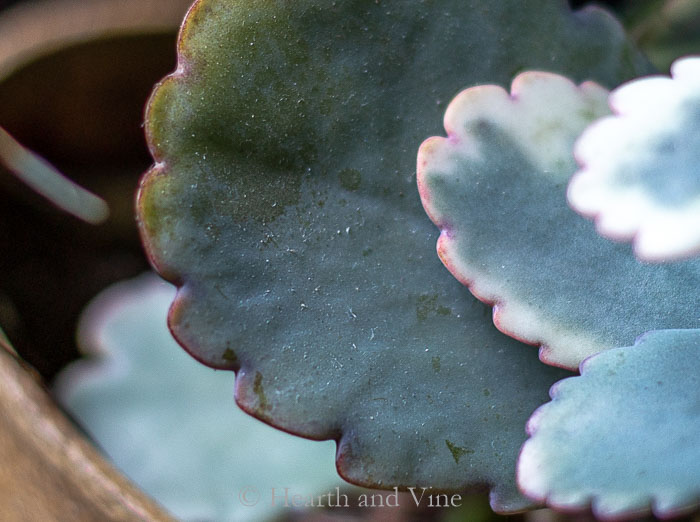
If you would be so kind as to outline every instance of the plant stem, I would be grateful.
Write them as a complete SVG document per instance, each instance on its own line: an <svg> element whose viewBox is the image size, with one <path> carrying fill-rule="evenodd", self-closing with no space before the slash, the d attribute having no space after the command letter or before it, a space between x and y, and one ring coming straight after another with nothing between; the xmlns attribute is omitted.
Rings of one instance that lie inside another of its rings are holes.
<svg viewBox="0 0 700 522"><path fill-rule="evenodd" d="M58 207L67 212L91 224L99 224L105 221L109 214L109 209L106 203L100 198L84 189L67 178L42 158L24 147L0 126L0 161L14 174L37 192L45 197Z"/></svg>

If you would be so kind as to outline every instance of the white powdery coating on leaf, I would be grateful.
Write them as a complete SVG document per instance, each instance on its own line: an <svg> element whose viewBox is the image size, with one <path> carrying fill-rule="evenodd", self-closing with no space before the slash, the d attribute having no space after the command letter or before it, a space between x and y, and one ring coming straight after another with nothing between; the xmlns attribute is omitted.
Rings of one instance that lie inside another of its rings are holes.
<svg viewBox="0 0 700 522"><path fill-rule="evenodd" d="M611 93L610 104L616 115L597 121L586 130L576 144L575 153L582 168L572 179L568 191L569 203L577 212L596 219L597 230L603 236L618 240L633 241L637 257L649 261L663 261L688 257L700 252L700 57L680 59L672 67L673 79L662 77L643 78L624 85Z"/></svg>
<svg viewBox="0 0 700 522"><path fill-rule="evenodd" d="M540 345L540 359L552 365L573 369L586 357L607 348L604 342L588 334L577 334L565 326L544 319L532 303L520 301L509 292L509 281L491 277L460 257L453 244L451 216L433 205L424 172L439 172L442 177L462 177L462 172L451 167L457 158L467 157L474 161L484 160L483 143L473 132L484 121L508 135L540 173L558 182L566 182L571 171L564 167L572 162L572 144L575 138L590 121L608 112L607 104L608 90L592 82L585 82L579 86L563 76L542 72L525 72L513 80L510 94L499 86L487 85L470 88L458 94L445 111L444 125L449 137L431 137L421 145L418 155L418 185L426 212L442 231L437 247L440 258L453 275L470 289L473 294L482 301L494 304L494 323L499 330L523 342ZM549 345L574 347L566 351L549 349ZM548 343L542 344L542 330L548 331ZM544 105L549 109L542 115Z"/></svg>
<svg viewBox="0 0 700 522"><path fill-rule="evenodd" d="M481 121L487 121L506 133L514 142L518 143L531 162L545 174L561 179L561 163L570 161L570 147L571 137L576 135L594 117L608 112L606 102L608 91L593 82L586 82L578 86L566 78L555 74L540 72L526 72L515 78L512 84L510 96L503 88L490 85L476 87L462 91L450 104L444 117L444 126L452 142L460 142L462 155L466 152L464 142L474 150L469 151L474 159L480 159L478 144L470 141L470 127ZM541 118L542 106L548 106L547 118Z"/></svg>

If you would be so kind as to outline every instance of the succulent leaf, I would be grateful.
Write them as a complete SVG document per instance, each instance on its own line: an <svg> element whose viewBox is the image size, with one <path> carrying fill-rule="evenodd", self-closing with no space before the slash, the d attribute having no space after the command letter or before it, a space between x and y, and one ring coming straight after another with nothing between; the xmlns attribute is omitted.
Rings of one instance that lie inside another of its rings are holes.
<svg viewBox="0 0 700 522"><path fill-rule="evenodd" d="M306 0L293 2L199 0L190 11L179 40L179 70L160 84L148 105L147 132L156 164L143 180L139 198L140 223L147 250L160 273L180 286L169 317L172 332L191 354L209 366L237 370L236 397L239 406L277 427L314 439L338 438L338 469L351 482L380 487L423 485L454 490L485 484L492 485L492 506L503 512L530 506L517 492L512 475L524 417L541 401L542 391L559 373L543 369L522 345L499 334L490 323L488 309L471 298L441 267L430 246L436 236L415 195L414 151L423 137L436 130L445 102L465 85L507 81L521 68L552 68L582 79L591 76L611 87L649 67L626 41L617 22L599 8L572 13L564 1L521 0L408 2L393 0L379 2Z"/></svg>
<svg viewBox="0 0 700 522"><path fill-rule="evenodd" d="M691 256L700 252L700 57L690 57L676 61L671 69L673 78L647 77L630 82L610 93L610 106L615 114L597 121L587 128L575 145L575 154L582 168L571 181L567 198L574 209L584 215L595 217L597 228L602 235L613 239L634 241L635 253L645 261L664 261Z"/></svg>
<svg viewBox="0 0 700 522"><path fill-rule="evenodd" d="M524 492L535 499L568 511L592 508L596 517L603 519L642 517L652 511L657 517L666 518L686 513L700 506L700 447L697 443L700 433L700 380L696 372L687 370L694 368L700 355L700 330L665 330L647 333L634 346L612 349L587 359L582 365L580 377L568 378L554 385L551 391L552 401L539 408L527 424L530 437L523 447L518 464L518 481Z"/></svg>
<svg viewBox="0 0 700 522"><path fill-rule="evenodd" d="M585 357L634 340L639 334L654 328L694 328L699 326L697 289L700 284L700 260L649 266L636 261L626 245L614 244L598 236L590 223L582 220L566 206L566 183L576 168L572 152L575 139L592 120L606 113L607 91L589 82L578 87L562 76L529 71L515 78L510 95L499 86L478 86L462 92L448 107L444 121L448 136L431 138L422 145L418 157L418 182L424 207L441 231L437 249L446 267L479 298L494 305L494 320L499 329L524 341L541 346L540 359L550 364L575 369Z"/></svg>

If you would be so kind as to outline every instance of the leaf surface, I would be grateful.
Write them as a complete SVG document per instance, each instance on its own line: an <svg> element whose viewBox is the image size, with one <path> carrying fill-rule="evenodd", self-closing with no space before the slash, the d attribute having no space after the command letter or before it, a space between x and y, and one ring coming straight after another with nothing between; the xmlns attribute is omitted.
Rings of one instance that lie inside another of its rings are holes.
<svg viewBox="0 0 700 522"><path fill-rule="evenodd" d="M614 244L598 236L591 223L582 220L566 206L566 185L575 168L573 146L575 139L593 119L606 113L607 91L589 82L578 87L562 76L528 71L514 80L510 95L499 86L478 86L462 92L448 107L444 122L449 137L428 139L420 148L418 160L418 181L424 207L441 231L437 249L447 268L479 298L494 305L494 320L499 329L521 340L541 346L540 359L550 364L575 369L586 356L620 345L653 328L693 328L700 325L698 291L700 284L700 260L649 266L636 261L626 245Z"/></svg>
<svg viewBox="0 0 700 522"><path fill-rule="evenodd" d="M150 103L146 129L156 164L143 181L139 199L141 228L149 254L160 273L181 287L170 313L171 330L192 355L210 366L238 370L236 397L239 406L274 425L305 437L339 439L338 469L351 482L381 487L422 485L454 490L486 484L492 486L492 505L503 512L529 506L517 492L512 477L524 419L541 400L544 389L561 373L542 369L524 346L499 334L489 322L490 311L467 295L441 267L432 247L436 234L424 214L415 190L415 151L422 138L437 128L444 104L463 86L487 81L506 82L522 67L548 67L615 85L648 66L626 42L616 21L597 8L572 15L563 1L367 1L230 2L202 0L190 12L180 38L178 71L160 84Z"/></svg>
<svg viewBox="0 0 700 522"><path fill-rule="evenodd" d="M647 333L634 346L613 349L589 358L582 364L580 377L568 378L556 384L551 391L552 401L538 409L528 423L530 437L523 447L518 464L518 480L525 493L554 507L570 510L586 509L591 506L595 515L601 519L639 517L649 514L650 508L657 517L666 518L689 512L700 505L700 447L697 442L700 436L700 379L694 369L700 354L700 330L666 330Z"/></svg>
<svg viewBox="0 0 700 522"><path fill-rule="evenodd" d="M633 240L636 254L645 261L663 261L691 256L700 252L700 57L690 57L675 61L672 70L672 77L647 77L627 83L610 94L610 105L615 114L592 124L576 142L575 153L582 168L569 183L568 198L573 208L584 215L595 217L598 231L606 237L621 240Z"/></svg>

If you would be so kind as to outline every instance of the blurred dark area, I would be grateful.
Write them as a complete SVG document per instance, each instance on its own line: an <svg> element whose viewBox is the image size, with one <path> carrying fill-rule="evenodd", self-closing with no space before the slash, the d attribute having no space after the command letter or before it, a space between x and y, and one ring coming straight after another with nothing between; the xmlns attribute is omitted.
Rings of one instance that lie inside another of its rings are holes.
<svg viewBox="0 0 700 522"><path fill-rule="evenodd" d="M2 9L17 4L24 2L30 1L32 0L0 0L0 9Z"/></svg>
<svg viewBox="0 0 700 522"><path fill-rule="evenodd" d="M580 7L587 4L594 3L602 5L606 5L613 8L617 8L624 7L633 3L639 0L597 0L594 2L589 1L591 0L570 0L570 4L575 8ZM7 6L27 0L0 0L0 6Z"/></svg>
<svg viewBox="0 0 700 522"><path fill-rule="evenodd" d="M111 214L107 222L99 226L89 225L57 209L5 171L0 173L0 324L21 356L49 380L67 363L78 357L75 340L75 328L79 315L89 300L111 283L133 276L147 269L148 264L142 252L134 219L133 202L139 178L151 163L142 132L143 107L154 84L175 67L175 32L164 35L121 37L69 47L39 59L0 82L0 123L23 144L41 155L78 183L104 198L110 206Z"/></svg>
<svg viewBox="0 0 700 522"><path fill-rule="evenodd" d="M593 1L589 0L570 0L570 5L574 8L578 8L590 4L604 5L615 10L626 7L632 4L636 1L634 0L597 0Z"/></svg>

